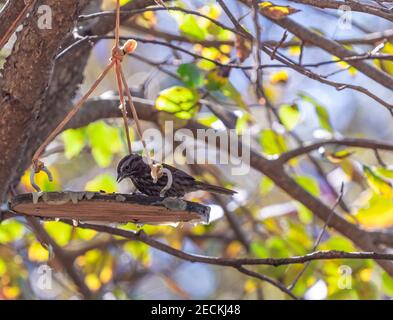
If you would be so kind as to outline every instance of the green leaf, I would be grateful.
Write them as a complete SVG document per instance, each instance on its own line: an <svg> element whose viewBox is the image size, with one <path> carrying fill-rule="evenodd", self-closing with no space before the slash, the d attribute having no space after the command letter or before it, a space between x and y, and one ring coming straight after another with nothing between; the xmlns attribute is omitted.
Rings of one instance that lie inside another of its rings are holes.
<svg viewBox="0 0 393 320"><path fill-rule="evenodd" d="M322 128L330 132L334 131L333 130L332 126L331 126L329 114L325 107L323 106L316 100L310 96L304 93L300 93L299 96L306 102L310 103L314 108L320 123L321 128Z"/></svg>
<svg viewBox="0 0 393 320"><path fill-rule="evenodd" d="M290 252L287 244L284 240L277 236L273 236L266 240L265 245L269 250L269 256L272 257L285 257L290 256Z"/></svg>
<svg viewBox="0 0 393 320"><path fill-rule="evenodd" d="M204 82L204 75L198 67L194 64L188 63L190 64L182 64L178 67L177 72L183 82L189 87L195 89L193 88L198 88L203 86Z"/></svg>
<svg viewBox="0 0 393 320"><path fill-rule="evenodd" d="M170 11L170 14L174 17L177 22L179 27L180 33L189 38L195 40L205 40L207 35L207 31L200 26L197 19L194 15L186 14L182 12L178 11Z"/></svg>
<svg viewBox="0 0 393 320"><path fill-rule="evenodd" d="M219 121L218 117L212 114L204 114L199 116L197 121L202 124L208 127L212 127L211 126L214 122Z"/></svg>
<svg viewBox="0 0 393 320"><path fill-rule="evenodd" d="M253 255L258 258L265 258L269 257L269 252L265 245L261 242L255 241L251 243L250 248Z"/></svg>
<svg viewBox="0 0 393 320"><path fill-rule="evenodd" d="M101 174L96 177L92 180L88 182L87 183L85 187L86 192L87 191L91 191L96 192L102 190L108 193L112 193L117 191L117 184L115 179L112 175L108 174Z"/></svg>
<svg viewBox="0 0 393 320"><path fill-rule="evenodd" d="M236 127L235 127L237 136L238 135L242 135L247 127L248 124L251 119L250 114L245 112L242 112L241 116L238 117L236 121Z"/></svg>
<svg viewBox="0 0 393 320"><path fill-rule="evenodd" d="M285 127L290 131L294 129L297 125L299 123L300 117L300 113L297 104L291 104L293 105L285 104L280 107L279 111L279 115L280 119Z"/></svg>
<svg viewBox="0 0 393 320"><path fill-rule="evenodd" d="M376 193L381 195L389 199L393 199L393 191L392 184L389 182L383 179L379 176L369 167L365 165L363 165L363 171L365 175L367 182L372 190Z"/></svg>
<svg viewBox="0 0 393 320"><path fill-rule="evenodd" d="M84 128L80 128L82 129L69 129L65 131L62 135L62 137L64 144L65 151L65 155L67 159L70 159L78 155L86 145L86 133Z"/></svg>
<svg viewBox="0 0 393 320"><path fill-rule="evenodd" d="M273 181L269 178L265 176L263 176L260 183L260 190L262 195L266 195L267 194L273 189L274 185Z"/></svg>
<svg viewBox="0 0 393 320"><path fill-rule="evenodd" d="M373 168L375 173L381 176L389 179L393 179L393 169L386 168L382 167L376 167L378 168Z"/></svg>
<svg viewBox="0 0 393 320"><path fill-rule="evenodd" d="M263 152L268 155L276 155L281 153L287 150L287 147L286 142L283 136L270 129L266 129L261 132L260 139L260 143L262 147Z"/></svg>
<svg viewBox="0 0 393 320"><path fill-rule="evenodd" d="M186 36L193 39L198 40L205 40L207 33L204 29L200 28L200 27L194 15L185 14L182 22L179 26L180 31Z"/></svg>
<svg viewBox="0 0 393 320"><path fill-rule="evenodd" d="M293 179L304 189L308 192L315 197L318 197L320 194L320 190L319 185L316 179L310 176L306 176L305 175L301 176L297 176ZM311 211L302 204L298 202L297 201L298 211L298 216L300 221L305 224L310 224L312 221L313 215Z"/></svg>
<svg viewBox="0 0 393 320"><path fill-rule="evenodd" d="M161 91L156 101L156 109L172 113L177 117L181 119L191 119L197 113L198 107L198 97L196 93L189 89L185 87L175 86Z"/></svg>
<svg viewBox="0 0 393 320"><path fill-rule="evenodd" d="M385 272L382 275L382 289L383 293L391 297L393 297L393 278L390 276Z"/></svg>
<svg viewBox="0 0 393 320"><path fill-rule="evenodd" d="M87 134L92 151L92 154L95 160L100 167L108 167L111 163L113 155L114 154L122 150L122 143L120 129L112 127L108 125L103 121L99 121L91 124L87 128Z"/></svg>
<svg viewBox="0 0 393 320"><path fill-rule="evenodd" d="M309 193L315 197L318 197L320 194L320 190L319 185L316 179L310 176L302 175L301 175L294 177L294 180L304 189L309 192Z"/></svg>
<svg viewBox="0 0 393 320"><path fill-rule="evenodd" d="M7 269L6 263L5 263L3 259L0 259L0 276L2 276L6 273Z"/></svg>
<svg viewBox="0 0 393 320"><path fill-rule="evenodd" d="M298 202L297 201L298 216L299 220L304 224L311 224L313 220L313 213L306 207L302 204Z"/></svg>
<svg viewBox="0 0 393 320"><path fill-rule="evenodd" d="M320 244L320 249L323 250L337 250L350 252L355 250L355 248L350 240L341 236L336 235L332 235L328 240L324 241Z"/></svg>

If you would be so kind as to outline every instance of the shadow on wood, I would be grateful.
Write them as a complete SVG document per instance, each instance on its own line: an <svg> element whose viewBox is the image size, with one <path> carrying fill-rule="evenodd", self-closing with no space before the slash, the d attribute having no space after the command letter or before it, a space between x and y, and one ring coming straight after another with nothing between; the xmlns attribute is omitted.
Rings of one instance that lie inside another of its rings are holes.
<svg viewBox="0 0 393 320"><path fill-rule="evenodd" d="M87 192L70 192L65 192L31 193L18 195L11 200L10 205L10 210L17 214L28 216L33 216L45 219L70 219L82 222L95 222L124 223L131 222L139 224L162 224L187 222L198 223L208 223L209 219L210 207L196 203L174 198L169 198L153 197L141 195L119 194L115 193L111 194Z"/></svg>

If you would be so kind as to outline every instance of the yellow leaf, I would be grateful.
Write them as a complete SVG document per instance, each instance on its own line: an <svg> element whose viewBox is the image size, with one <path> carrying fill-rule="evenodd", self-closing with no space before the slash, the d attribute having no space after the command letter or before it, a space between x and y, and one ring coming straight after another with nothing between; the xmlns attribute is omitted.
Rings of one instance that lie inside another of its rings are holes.
<svg viewBox="0 0 393 320"><path fill-rule="evenodd" d="M299 10L289 6L284 6L276 5L273 3L268 1L264 1L264 2L258 4L260 9L260 12L264 15L274 20L279 20L299 11L301 10Z"/></svg>
<svg viewBox="0 0 393 320"><path fill-rule="evenodd" d="M393 73L393 62L389 60L381 60L375 59L374 62L377 66L386 72L392 75ZM393 52L393 44L389 42L386 42L382 50L380 52L384 54L392 54Z"/></svg>
<svg viewBox="0 0 393 320"><path fill-rule="evenodd" d="M100 275L100 277L99 277L102 283L108 283L112 278L112 274L113 274L111 266L106 266L101 270Z"/></svg>
<svg viewBox="0 0 393 320"><path fill-rule="evenodd" d="M279 71L270 75L270 83L272 84L285 83L287 82L289 78L288 73L284 70L280 70L282 71Z"/></svg>
<svg viewBox="0 0 393 320"><path fill-rule="evenodd" d="M42 246L39 242L35 241L30 246L28 250L28 256L31 261L42 262L44 262L48 260L48 251L44 248Z"/></svg>
<svg viewBox="0 0 393 320"><path fill-rule="evenodd" d="M247 293L251 293L255 291L257 287L256 288L256 284L255 281L251 279L247 279L244 285L244 291Z"/></svg>
<svg viewBox="0 0 393 320"><path fill-rule="evenodd" d="M301 47L297 45L293 46L290 46L289 49L289 54L292 56L299 56L301 52Z"/></svg>
<svg viewBox="0 0 393 320"><path fill-rule="evenodd" d="M393 199L393 189L391 183L383 179L374 172L370 167L363 165L363 170L370 188L376 193L381 195L389 199Z"/></svg>
<svg viewBox="0 0 393 320"><path fill-rule="evenodd" d="M19 287L13 286L11 287L4 287L2 291L6 299L16 299L20 295L20 291Z"/></svg>
<svg viewBox="0 0 393 320"><path fill-rule="evenodd" d="M362 270L361 270L359 274L361 280L365 282L369 282L370 281L372 276L373 270L372 268L366 268Z"/></svg>
<svg viewBox="0 0 393 320"><path fill-rule="evenodd" d="M88 286L90 290L95 291L96 291L101 287L101 283L99 279L96 274L90 273L92 274L88 274L85 278L86 285Z"/></svg>
<svg viewBox="0 0 393 320"><path fill-rule="evenodd" d="M329 152L331 153L325 152L325 154L324 154L329 161L333 163L339 163L343 160L354 154L354 151L350 151L343 149L345 150L342 150L334 152Z"/></svg>
<svg viewBox="0 0 393 320"><path fill-rule="evenodd" d="M357 73L357 69L351 66L351 65L344 61L338 61L337 63L340 68L345 70L346 68L351 76L355 76ZM333 59L335 60L339 60L341 59L333 55Z"/></svg>
<svg viewBox="0 0 393 320"><path fill-rule="evenodd" d="M234 257L238 256L238 255L241 251L242 250L242 246L240 242L238 241L232 241L228 246L226 250L226 255L231 258Z"/></svg>
<svg viewBox="0 0 393 320"><path fill-rule="evenodd" d="M393 226L393 202L389 199L375 193L371 193L366 200L366 202L362 208L357 211L356 217L362 226L368 228L372 229L377 228L387 228Z"/></svg>

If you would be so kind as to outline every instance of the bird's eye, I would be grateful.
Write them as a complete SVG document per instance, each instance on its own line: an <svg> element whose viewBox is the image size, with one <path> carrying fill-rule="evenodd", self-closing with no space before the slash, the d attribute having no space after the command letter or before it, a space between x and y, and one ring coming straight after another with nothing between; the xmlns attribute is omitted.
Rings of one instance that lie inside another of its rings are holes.
<svg viewBox="0 0 393 320"><path fill-rule="evenodd" d="M127 170L131 169L130 168L130 166L128 165L124 168Z"/></svg>

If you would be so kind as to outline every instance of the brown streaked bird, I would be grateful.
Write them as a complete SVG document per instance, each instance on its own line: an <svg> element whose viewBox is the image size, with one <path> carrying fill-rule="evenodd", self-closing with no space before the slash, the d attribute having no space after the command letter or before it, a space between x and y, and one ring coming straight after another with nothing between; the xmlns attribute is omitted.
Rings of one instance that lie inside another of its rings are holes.
<svg viewBox="0 0 393 320"><path fill-rule="evenodd" d="M141 156L137 154L132 154L123 158L119 163L117 169L117 182L119 182L126 178L130 178L137 190L146 195L151 196L160 196L160 193L167 184L169 179L165 173L154 183L151 173L151 169L146 160ZM187 193L199 190L202 190L225 195L232 195L236 193L235 191L218 186L211 185L194 179L194 178L185 172L176 168L162 163L163 168L169 169L172 174L172 185L165 193L165 197L182 197Z"/></svg>

